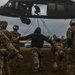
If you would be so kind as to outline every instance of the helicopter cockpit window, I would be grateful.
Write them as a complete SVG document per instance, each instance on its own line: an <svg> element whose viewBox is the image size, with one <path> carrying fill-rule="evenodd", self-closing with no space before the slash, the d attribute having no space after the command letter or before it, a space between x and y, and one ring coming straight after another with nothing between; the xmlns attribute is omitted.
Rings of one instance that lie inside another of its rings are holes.
<svg viewBox="0 0 75 75"><path fill-rule="evenodd" d="M10 3L6 3L8 4L4 7L13 7L13 2L8 2Z"/></svg>
<svg viewBox="0 0 75 75"><path fill-rule="evenodd" d="M57 11L61 11L59 12L64 11L64 5L62 4L57 4Z"/></svg>
<svg viewBox="0 0 75 75"><path fill-rule="evenodd" d="M51 11L55 11L55 3L49 3L48 6L48 10Z"/></svg>

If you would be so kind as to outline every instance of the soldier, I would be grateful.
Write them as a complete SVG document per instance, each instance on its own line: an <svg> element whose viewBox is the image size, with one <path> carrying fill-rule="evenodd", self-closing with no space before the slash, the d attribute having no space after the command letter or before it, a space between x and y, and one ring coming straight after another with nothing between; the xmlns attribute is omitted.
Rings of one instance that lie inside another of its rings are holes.
<svg viewBox="0 0 75 75"><path fill-rule="evenodd" d="M53 68L54 68L53 72L60 70L62 70L63 66L63 62L64 54L63 48L63 44L60 38L59 38L57 39L56 39L54 44L55 48L55 52L53 54Z"/></svg>
<svg viewBox="0 0 75 75"><path fill-rule="evenodd" d="M19 30L19 26L18 25L14 25L13 27L13 31L11 31L12 34L14 38L16 38L18 40L19 39L21 35L18 31ZM17 50L20 50L19 42L17 41L16 41L14 42L13 43L13 44Z"/></svg>
<svg viewBox="0 0 75 75"><path fill-rule="evenodd" d="M75 59L75 19L72 19L70 22L70 26L72 27L69 27L66 34L67 36L67 43L68 47L67 52L67 62L68 60L67 65L67 74L71 75L75 75L74 72L74 64L73 60Z"/></svg>
<svg viewBox="0 0 75 75"><path fill-rule="evenodd" d="M11 31L11 32L13 36L14 39L15 37L18 41L13 42L14 47L20 52L20 47L19 42L18 38L19 39L21 35L18 31L19 30L19 26L18 25L14 25L13 27L13 31ZM19 59L15 57L16 61L15 59L15 66L18 67L19 67L19 64L20 60Z"/></svg>
<svg viewBox="0 0 75 75"><path fill-rule="evenodd" d="M30 38L31 39L32 39L31 45L33 56L34 66L35 66L34 70L35 72L39 71L41 65L42 53L42 49L44 42L45 41L49 42L52 46L54 46L53 42L46 37L42 34L41 33L41 28L39 27L37 27L35 31L33 31L35 32L27 36L22 37L21 36L19 40L25 40Z"/></svg>
<svg viewBox="0 0 75 75"><path fill-rule="evenodd" d="M12 45L12 41L10 40L13 40L11 33L7 30L6 29L6 28L8 24L6 21L0 21L0 29L1 27L0 32L0 56L1 60L0 63L1 61L0 66L0 74L3 75L10 75L9 62L9 57L10 53L12 56L17 55L18 55L19 58L23 58L23 57L20 53L19 55L19 51ZM17 41L16 38L15 40Z"/></svg>

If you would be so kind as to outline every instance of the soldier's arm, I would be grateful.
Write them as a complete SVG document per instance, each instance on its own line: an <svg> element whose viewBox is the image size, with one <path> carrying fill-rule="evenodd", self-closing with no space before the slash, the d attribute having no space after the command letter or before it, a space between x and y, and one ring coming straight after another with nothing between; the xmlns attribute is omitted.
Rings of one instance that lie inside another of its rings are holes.
<svg viewBox="0 0 75 75"><path fill-rule="evenodd" d="M29 34L31 35L24 36L19 38L19 40L26 40L33 37L31 36L34 34Z"/></svg>
<svg viewBox="0 0 75 75"><path fill-rule="evenodd" d="M55 45L54 44L52 40L47 38L47 37L44 36L45 41L46 41L52 45L51 49L54 54L56 51Z"/></svg>
<svg viewBox="0 0 75 75"><path fill-rule="evenodd" d="M20 58L24 58L23 57L20 53L19 55L19 52L12 44L10 40L4 33L0 31L0 38L2 41L2 43L7 50L13 55L17 55L19 59Z"/></svg>
<svg viewBox="0 0 75 75"><path fill-rule="evenodd" d="M13 43L7 43L9 44L5 45L5 47L11 54L13 56L17 55L18 58L22 59L23 57L19 52L12 44Z"/></svg>
<svg viewBox="0 0 75 75"><path fill-rule="evenodd" d="M45 41L47 41L49 43L54 47L54 44L51 39L50 39L43 35Z"/></svg>
<svg viewBox="0 0 75 75"><path fill-rule="evenodd" d="M4 46L10 53L14 54L18 53L18 50L15 48L14 47L11 42L9 38L2 32L0 30L0 38L2 41L2 43Z"/></svg>

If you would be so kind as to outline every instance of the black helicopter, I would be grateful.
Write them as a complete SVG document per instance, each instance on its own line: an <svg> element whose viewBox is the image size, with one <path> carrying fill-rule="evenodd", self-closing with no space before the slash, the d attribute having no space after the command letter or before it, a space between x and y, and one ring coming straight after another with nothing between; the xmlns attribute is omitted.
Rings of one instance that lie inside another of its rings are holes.
<svg viewBox="0 0 75 75"><path fill-rule="evenodd" d="M43 19L47 18L50 19L48 18L55 19L68 19L75 18L75 2L74 2L71 0L9 0L5 5L0 7L0 15L11 17L19 17L21 19L22 23L30 24L31 22L32 21L28 18L45 18ZM45 6L45 10L44 7L42 8L44 9L43 13L45 12L45 14L42 14L41 12L42 10L41 6L44 6Z"/></svg>

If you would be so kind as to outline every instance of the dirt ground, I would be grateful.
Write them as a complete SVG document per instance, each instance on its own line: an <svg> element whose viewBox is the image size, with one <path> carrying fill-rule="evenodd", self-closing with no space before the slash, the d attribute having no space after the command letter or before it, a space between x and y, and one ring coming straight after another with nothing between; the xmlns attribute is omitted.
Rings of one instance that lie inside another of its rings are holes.
<svg viewBox="0 0 75 75"><path fill-rule="evenodd" d="M22 49L24 50L21 49L21 53L23 54L24 58L22 59L17 61L14 60L16 59L12 59L12 62L10 64L11 71L11 75L66 75L66 66L64 62L64 67L62 71L54 72L52 72L52 60L51 62L52 58L52 57L50 49L46 49L46 47L43 51L43 56L42 63L42 67L40 71L36 73L32 70L34 70L34 66L33 61L32 54L30 49L24 49L26 50ZM15 68L16 63L18 63L18 61L19 61L19 66L16 66ZM64 61L65 63L65 60Z"/></svg>

